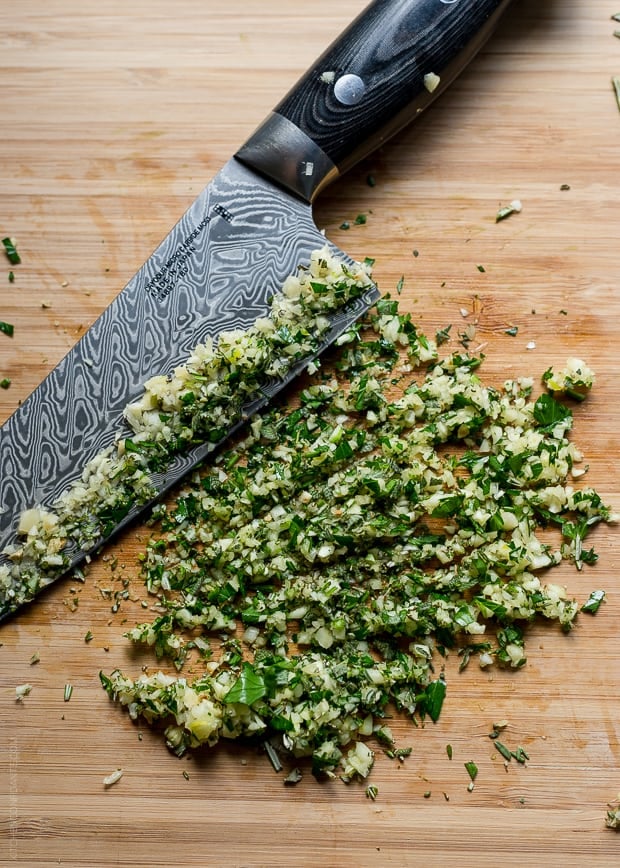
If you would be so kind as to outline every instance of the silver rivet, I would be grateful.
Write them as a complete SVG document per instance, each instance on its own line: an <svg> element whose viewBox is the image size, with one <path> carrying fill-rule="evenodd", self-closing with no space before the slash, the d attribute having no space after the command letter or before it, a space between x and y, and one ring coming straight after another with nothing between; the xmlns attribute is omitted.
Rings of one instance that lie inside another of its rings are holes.
<svg viewBox="0 0 620 868"><path fill-rule="evenodd" d="M334 83L334 94L337 100L344 105L352 106L358 103L362 98L365 92L366 88L364 81L357 74L344 74Z"/></svg>

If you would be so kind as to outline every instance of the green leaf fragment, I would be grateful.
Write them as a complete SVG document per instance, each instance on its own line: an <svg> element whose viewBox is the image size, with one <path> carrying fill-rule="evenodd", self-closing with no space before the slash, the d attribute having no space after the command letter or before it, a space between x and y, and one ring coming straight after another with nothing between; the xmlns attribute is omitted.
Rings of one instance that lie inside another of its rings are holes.
<svg viewBox="0 0 620 868"><path fill-rule="evenodd" d="M267 689L264 681L261 675L255 671L252 665L244 662L240 675L224 698L225 703L239 703L250 706L266 695Z"/></svg>
<svg viewBox="0 0 620 868"><path fill-rule="evenodd" d="M7 237L1 240L7 257L10 263L15 265L21 263L21 259L19 254L16 248L15 242L11 238Z"/></svg>
<svg viewBox="0 0 620 868"><path fill-rule="evenodd" d="M464 762L464 765L468 773L472 783L474 782L476 778L478 773L478 768L474 761Z"/></svg>
<svg viewBox="0 0 620 868"><path fill-rule="evenodd" d="M590 595L588 599L581 608L582 612L591 614L593 615L597 613L601 604L605 598L606 592L602 590L594 590Z"/></svg>
<svg viewBox="0 0 620 868"><path fill-rule="evenodd" d="M511 750L501 742L495 739L493 743L498 752L504 757L505 760L510 761L513 755Z"/></svg>

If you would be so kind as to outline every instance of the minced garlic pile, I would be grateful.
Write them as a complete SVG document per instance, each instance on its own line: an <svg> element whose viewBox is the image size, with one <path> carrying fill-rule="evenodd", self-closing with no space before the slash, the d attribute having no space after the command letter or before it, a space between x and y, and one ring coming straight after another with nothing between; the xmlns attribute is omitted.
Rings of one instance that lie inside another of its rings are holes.
<svg viewBox="0 0 620 868"><path fill-rule="evenodd" d="M100 677L110 696L127 707L131 717L164 722L166 742L177 753L226 738L253 737L292 757L311 756L313 771L349 780L369 774L375 756L368 737L393 750L392 735L384 720L389 708L437 720L446 690L444 678L435 674L436 655L455 647L464 666L475 656L481 666L521 667L525 662L524 636L528 623L541 616L569 632L581 605L549 578L549 570L566 559L582 570L598 559L587 538L596 524L616 519L594 490L583 485L582 455L570 438L572 411L547 391L535 398L529 377L507 382L499 389L484 385L479 374L481 358L458 352L439 358L435 343L420 333L395 300L383 298L365 320L344 334L325 374L319 368L299 396L299 406L272 409L254 418L246 438L191 478L173 505L155 509L161 528L148 544L144 559L145 584L157 600L157 617L128 631L130 640L150 646L181 669L189 652L202 658L204 673L194 680L161 672L134 679L118 671ZM548 370L541 379L556 396L585 397L594 377L582 361L571 359L558 375ZM582 610L595 612L605 593L597 591ZM150 412L150 397L135 410L140 419ZM166 402L168 393L156 391L156 402ZM176 413L179 396L170 398Z"/></svg>

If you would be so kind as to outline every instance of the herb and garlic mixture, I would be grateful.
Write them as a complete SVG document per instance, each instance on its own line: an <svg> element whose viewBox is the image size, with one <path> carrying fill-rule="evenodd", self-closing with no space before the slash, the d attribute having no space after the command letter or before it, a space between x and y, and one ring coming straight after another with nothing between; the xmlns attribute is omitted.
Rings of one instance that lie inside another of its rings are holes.
<svg viewBox="0 0 620 868"><path fill-rule="evenodd" d="M20 541L4 552L10 562L0 564L0 615L9 614L69 569L76 550L89 550L112 531L135 508L157 496L151 481L152 472L166 469L174 456L202 443L219 443L243 417L244 407L261 395L261 387L271 378L283 377L294 365L316 353L332 324L328 317L372 288L369 263L348 265L325 248L314 252L308 265L287 278L281 290L271 301L268 316L258 319L250 328L222 332L215 343L211 340L196 347L188 360L171 374L156 376L147 382L142 397L126 408L125 415L130 431L119 432L116 442L90 461L74 484L48 510L35 506L22 514L18 530Z"/></svg>
<svg viewBox="0 0 620 868"><path fill-rule="evenodd" d="M587 538L595 525L615 518L593 489L572 483L584 474L579 450L570 439L572 411L547 391L535 398L532 379L508 381L499 389L484 385L479 374L482 358L458 352L439 359L436 347L388 297L381 299L365 320L344 334L324 371L318 368L298 396L298 406L274 408L254 418L244 440L193 475L174 504L155 508L158 529L146 547L142 566L148 591L157 598L155 619L130 629L128 639L147 646L182 670L188 654L201 671L194 679L160 672L133 678L117 670L100 678L110 696L127 707L131 717L163 725L167 744L175 753L237 737L256 738L292 757L311 757L312 771L349 780L367 777L375 756L369 736L397 755L386 718L395 711L437 721L447 689L436 669L437 652L456 647L464 668L473 657L482 666L521 667L526 661L523 631L534 618L543 617L569 632L580 608L561 585L549 581L549 569L568 559L580 570L598 559ZM577 389L581 399L593 383L593 374L580 360L570 360L562 373L546 372L542 380L558 395ZM596 590L582 609L595 613L605 594Z"/></svg>

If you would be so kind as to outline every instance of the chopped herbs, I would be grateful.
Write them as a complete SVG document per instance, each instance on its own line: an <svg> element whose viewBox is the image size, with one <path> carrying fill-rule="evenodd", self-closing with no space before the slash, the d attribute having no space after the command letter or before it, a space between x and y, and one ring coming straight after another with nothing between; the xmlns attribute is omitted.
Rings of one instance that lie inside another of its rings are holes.
<svg viewBox="0 0 620 868"><path fill-rule="evenodd" d="M9 271L8 274L8 279L9 283L13 283L15 280L15 275L13 271Z"/></svg>
<svg viewBox="0 0 620 868"><path fill-rule="evenodd" d="M355 219L355 224L358 225L365 225L367 222L367 215L363 214L358 214Z"/></svg>
<svg viewBox="0 0 620 868"><path fill-rule="evenodd" d="M5 377L0 380L0 388L5 389L5 390L11 387L11 382L10 378Z"/></svg>
<svg viewBox="0 0 620 868"><path fill-rule="evenodd" d="M513 755L510 749L501 742L499 740L495 739L493 743L497 751L503 756L505 760L509 762Z"/></svg>
<svg viewBox="0 0 620 868"><path fill-rule="evenodd" d="M367 740L375 739L388 757L402 759L409 751L395 748L384 718L391 708L412 719L438 720L446 697L446 681L433 675L433 651L456 647L464 663L475 653L482 668L495 664L519 670L525 663L525 627L539 615L569 631L580 609L563 588L542 577L563 560L585 564L594 562L579 541L599 522L615 518L593 490L570 486L567 479L582 456L568 437L573 421L571 410L547 393L534 400L532 379L508 380L500 390L483 386L479 372L482 359L459 351L440 360L436 348L398 308L398 300L384 296L362 324L349 331L332 356L301 391L296 408L274 407L253 419L243 442L218 454L214 462L188 481L174 504L155 510L159 529L146 547L143 564L146 588L160 599L158 616L129 630L127 636L181 667L197 638L214 645L203 672L192 681L158 672L133 679L118 670L100 677L105 690L136 718L164 722L166 743L177 754L201 745L213 746L222 738L254 738L263 741L272 761L309 756L314 775L351 780L368 776L375 758ZM524 761L524 749L511 750L496 739L494 743L506 760ZM549 525L557 530L555 543L538 532ZM215 655L221 636L231 636Z"/></svg>
<svg viewBox="0 0 620 868"><path fill-rule="evenodd" d="M70 683L66 683L64 689L64 700L65 702L69 702L73 693L73 687Z"/></svg>
<svg viewBox="0 0 620 868"><path fill-rule="evenodd" d="M5 253L10 263L14 265L20 264L21 260L20 256L17 250L16 245L13 239L7 237L2 240L2 244L4 248Z"/></svg>
<svg viewBox="0 0 620 868"><path fill-rule="evenodd" d="M446 752L449 760L452 760L453 756L453 749L451 744L447 744L446 747Z"/></svg>
<svg viewBox="0 0 620 868"><path fill-rule="evenodd" d="M520 200L513 200L509 205L500 207L496 214L495 222L500 222L506 219L512 215L521 211L522 207Z"/></svg>
<svg viewBox="0 0 620 868"><path fill-rule="evenodd" d="M89 630L88 630L84 637L84 639L85 643L89 643L94 637L93 638L93 633Z"/></svg>
<svg viewBox="0 0 620 868"><path fill-rule="evenodd" d="M1 332L11 337L14 335L14 326L11 324L4 321L0 321L0 332Z"/></svg>
<svg viewBox="0 0 620 868"><path fill-rule="evenodd" d="M379 790L377 786L373 785L368 785L365 791L366 797L373 801L375 801L378 795Z"/></svg>
<svg viewBox="0 0 620 868"><path fill-rule="evenodd" d="M620 111L620 76L613 76L611 82L612 80L612 85L615 95L617 106Z"/></svg>
<svg viewBox="0 0 620 868"><path fill-rule="evenodd" d="M401 276L397 284L396 290L399 296L402 292L404 285L404 276Z"/></svg>
<svg viewBox="0 0 620 868"><path fill-rule="evenodd" d="M518 333L518 327L516 326L512 326L505 330L505 334L513 337L517 335Z"/></svg>
<svg viewBox="0 0 620 868"><path fill-rule="evenodd" d="M470 782L468 788L469 792L473 791L476 778L478 774L478 766L472 761L464 763L465 768L470 778Z"/></svg>
<svg viewBox="0 0 620 868"><path fill-rule="evenodd" d="M593 615L597 613L606 595L604 590L595 590L590 595L587 601L581 608L582 612L591 614Z"/></svg>
<svg viewBox="0 0 620 868"><path fill-rule="evenodd" d="M435 337L436 343L438 347L446 343L450 338L451 324L442 329L437 331Z"/></svg>

